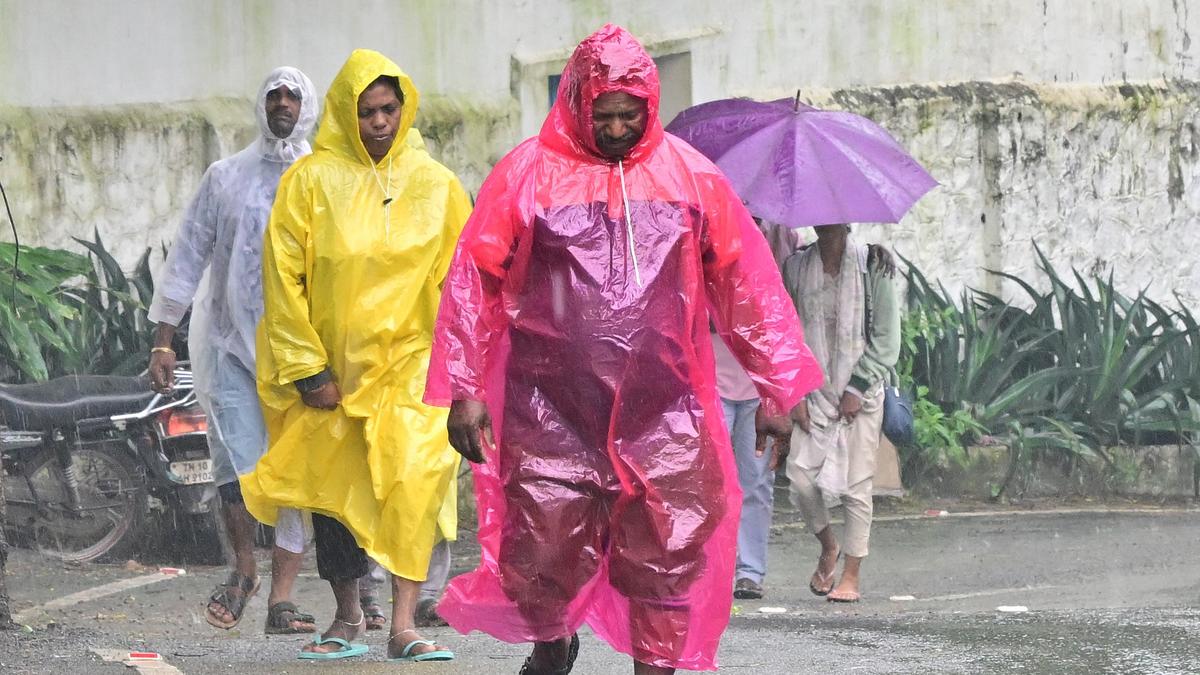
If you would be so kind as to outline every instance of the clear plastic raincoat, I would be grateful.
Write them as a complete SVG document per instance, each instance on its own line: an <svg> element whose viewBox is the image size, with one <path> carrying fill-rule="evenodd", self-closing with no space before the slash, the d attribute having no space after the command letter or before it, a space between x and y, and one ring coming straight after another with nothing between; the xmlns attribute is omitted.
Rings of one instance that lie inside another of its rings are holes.
<svg viewBox="0 0 1200 675"><path fill-rule="evenodd" d="M280 67L269 73L258 92L255 109L260 135L253 143L233 156L214 162L206 171L197 194L186 212L157 283L148 318L177 326L195 298L189 329L189 351L198 394L208 410L212 396L212 369L223 354L232 355L252 373L255 367L255 330L263 311L261 265L263 234L282 174L295 160L311 152L307 139L317 119L318 105L315 89L306 75L294 68ZM269 128L265 110L267 93L285 85L301 100L301 110L290 136L278 139ZM202 290L201 281L207 269L209 274Z"/></svg>
<svg viewBox="0 0 1200 675"><path fill-rule="evenodd" d="M659 86L654 63L630 33L610 25L584 40L565 67L557 101L540 132L503 158L484 184L446 280L425 401L444 406L455 400L486 400L498 445L475 470L482 558L479 569L452 581L438 610L458 631L481 630L507 642L544 641L567 636L585 621L615 648L656 666L714 669L716 650L730 611L740 491L715 385L709 316L754 380L770 413L782 414L822 381L765 241L718 168L693 149L664 131L658 121ZM620 164L602 159L594 143L591 123L593 99L609 91L624 91L648 101L649 120L640 142Z"/></svg>
<svg viewBox="0 0 1200 675"><path fill-rule="evenodd" d="M345 524L361 546L386 569L410 580L424 580L439 524L442 536L453 539L457 516L452 506L458 456L448 445L445 411L421 403L441 285L471 204L455 175L427 154L413 125L420 96L409 78L395 64L377 52L356 49L330 85L314 153L300 161L283 177L267 231L263 262L265 313L259 337L258 382L270 438L270 449L241 484L247 506L258 519L271 524L279 507L294 507L326 514ZM404 98L399 131L388 155L375 166L358 135L357 98L381 74L398 78ZM343 396L340 407L330 412L303 405L293 383L329 368Z"/></svg>

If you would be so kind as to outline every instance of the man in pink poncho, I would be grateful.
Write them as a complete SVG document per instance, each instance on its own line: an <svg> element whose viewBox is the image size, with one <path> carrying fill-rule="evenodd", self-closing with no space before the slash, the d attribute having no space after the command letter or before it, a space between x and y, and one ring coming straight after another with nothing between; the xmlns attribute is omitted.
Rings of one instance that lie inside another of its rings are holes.
<svg viewBox="0 0 1200 675"><path fill-rule="evenodd" d="M500 161L484 184L445 281L425 401L450 407L451 443L474 464L483 561L476 571L453 580L438 610L459 631L481 630L507 642L537 642L522 673L568 673L579 647L575 632L585 621L600 637L635 659L635 674L716 668L715 653L729 616L740 492L714 381L710 318L754 381L764 401L758 425L760 453L769 434L786 439L792 429L786 414L822 379L764 239L718 169L690 146L664 132L658 118L659 86L655 64L631 34L610 24L580 43L564 70L556 102L538 137L527 140Z"/></svg>

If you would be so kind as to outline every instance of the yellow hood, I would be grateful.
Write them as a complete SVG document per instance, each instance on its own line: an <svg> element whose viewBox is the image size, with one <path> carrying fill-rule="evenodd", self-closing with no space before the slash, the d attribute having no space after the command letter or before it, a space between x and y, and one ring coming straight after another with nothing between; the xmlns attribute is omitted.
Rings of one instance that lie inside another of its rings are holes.
<svg viewBox="0 0 1200 675"><path fill-rule="evenodd" d="M252 472L241 477L245 505L258 519L272 524L280 507L298 508L335 517L350 529L359 545L390 571L413 580L424 580L436 537L455 537L457 454L449 446L446 428L447 411L420 402L429 365L429 350L443 282L464 224L471 211L470 198L452 172L428 155L414 127L419 94L407 76L391 61L374 51L355 50L329 89L314 153L296 162L282 177L266 230L262 252L264 313L258 334L257 363L260 399L271 446ZM382 171L371 161L358 132L357 98L380 74L397 77L405 98L400 126ZM343 397L340 406L329 411L305 407L293 383L328 369Z"/></svg>
<svg viewBox="0 0 1200 675"><path fill-rule="evenodd" d="M406 149L405 140L414 123L419 105L420 95L410 78L389 58L373 50L357 49L350 56L329 87L316 141L316 149L329 151L350 159L355 159L369 166L373 163L359 135L357 99L368 86L380 76L397 77L404 98L399 127L388 157L397 156Z"/></svg>

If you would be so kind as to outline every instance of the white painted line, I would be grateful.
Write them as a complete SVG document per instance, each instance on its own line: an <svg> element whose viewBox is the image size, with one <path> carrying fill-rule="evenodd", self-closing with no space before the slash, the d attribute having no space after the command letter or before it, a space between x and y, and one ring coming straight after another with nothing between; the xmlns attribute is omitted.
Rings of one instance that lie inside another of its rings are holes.
<svg viewBox="0 0 1200 675"><path fill-rule="evenodd" d="M944 515L931 516L923 514L909 514L872 517L873 522L898 522L928 520L932 521L971 518L1070 515L1098 515L1111 514L1152 516L1190 514L1200 515L1200 510L1193 508L1120 508L1088 507L1086 508L1072 508L1029 510L997 510L966 512L951 512ZM803 521L798 521L771 525L772 529L785 530L801 530L805 528ZM831 524L843 524L842 519L832 519Z"/></svg>
<svg viewBox="0 0 1200 675"><path fill-rule="evenodd" d="M109 662L118 662L135 669L137 673L145 675L183 675L182 671L161 658L153 660L134 658L129 650L107 649L94 648L90 650L103 660Z"/></svg>
<svg viewBox="0 0 1200 675"><path fill-rule="evenodd" d="M937 602L961 600L974 598L1044 590L1059 587L1054 585L1042 585L1038 586L1030 586L1014 588L1000 589L994 589L967 593L953 594L922 598L917 598L916 602Z"/></svg>
<svg viewBox="0 0 1200 675"><path fill-rule="evenodd" d="M176 578L178 576L156 572L150 574L116 581L64 596L30 608L18 613L13 619L22 624L29 618L50 610L59 609L94 600L114 594Z"/></svg>

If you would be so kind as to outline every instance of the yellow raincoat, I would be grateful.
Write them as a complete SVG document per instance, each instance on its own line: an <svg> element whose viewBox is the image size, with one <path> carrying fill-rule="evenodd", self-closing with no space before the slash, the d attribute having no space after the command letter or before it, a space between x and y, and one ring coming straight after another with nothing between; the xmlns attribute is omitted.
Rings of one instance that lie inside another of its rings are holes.
<svg viewBox="0 0 1200 675"><path fill-rule="evenodd" d="M258 332L258 381L271 445L253 472L240 478L246 505L258 520L273 524L279 507L294 507L330 515L345 524L368 554L395 575L423 581L436 536L453 539L456 527L455 476L459 458L447 443L446 410L421 403L441 288L458 237L471 210L469 198L453 173L430 157L413 125L420 96L409 78L391 61L374 51L355 50L329 88L313 154L295 163L283 176L269 222L263 250L264 316ZM357 98L380 74L398 77L404 97L399 131L388 156L374 166L358 134ZM329 367L342 394L341 406L330 412L304 406L293 383Z"/></svg>

